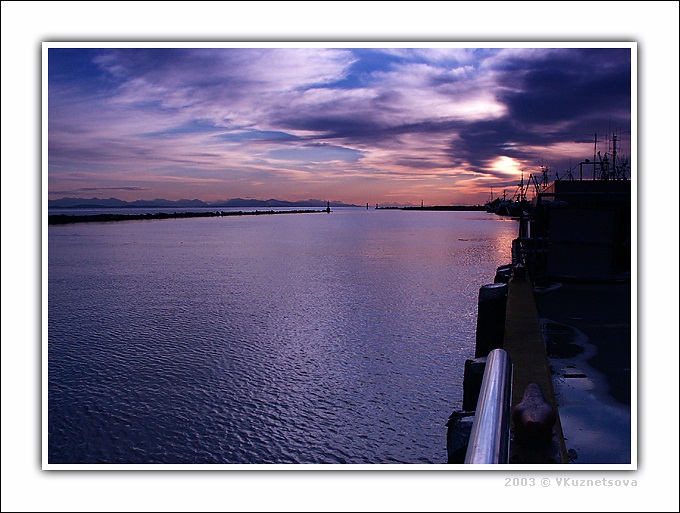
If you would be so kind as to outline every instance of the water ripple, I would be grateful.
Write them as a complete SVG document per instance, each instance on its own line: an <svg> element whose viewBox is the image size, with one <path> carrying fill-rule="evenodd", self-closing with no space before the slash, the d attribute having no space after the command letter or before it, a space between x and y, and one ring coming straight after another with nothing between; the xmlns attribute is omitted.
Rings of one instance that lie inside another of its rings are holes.
<svg viewBox="0 0 680 513"><path fill-rule="evenodd" d="M445 421L461 399L463 361L473 353L477 291L509 257L496 251L514 231L514 225L465 216L353 215L279 217L267 219L190 219L168 222L70 227L49 227L48 317L49 463L445 463Z"/></svg>

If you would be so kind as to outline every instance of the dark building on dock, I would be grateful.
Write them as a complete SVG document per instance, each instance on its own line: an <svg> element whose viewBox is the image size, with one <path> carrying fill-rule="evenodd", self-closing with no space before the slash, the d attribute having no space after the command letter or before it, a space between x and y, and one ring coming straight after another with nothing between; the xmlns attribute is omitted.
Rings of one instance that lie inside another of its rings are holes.
<svg viewBox="0 0 680 513"><path fill-rule="evenodd" d="M530 219L524 219L517 250L522 251L522 258L517 258L526 263L535 279L546 276L564 279L611 281L627 275L631 272L631 182L627 180L581 180L575 181L556 181L537 195L534 213Z"/></svg>

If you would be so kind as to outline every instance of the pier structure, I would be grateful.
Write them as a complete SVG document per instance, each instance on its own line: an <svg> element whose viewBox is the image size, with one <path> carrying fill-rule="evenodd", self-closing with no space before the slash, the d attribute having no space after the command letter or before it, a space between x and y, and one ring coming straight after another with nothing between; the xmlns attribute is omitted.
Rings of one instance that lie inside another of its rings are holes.
<svg viewBox="0 0 680 513"><path fill-rule="evenodd" d="M556 182L536 196L534 211L519 217L518 237L512 242L512 263L498 268L493 284L480 288L475 358L465 362L462 410L454 411L448 421L447 446L449 463L471 463L468 453L475 438L482 399L480 392L487 377L489 356L498 349L507 353L512 369L512 391L508 407L496 410L511 419L498 419L496 424L508 426L508 463L632 463L631 426L621 422L620 418L630 417L631 380L631 183L625 180ZM550 356L545 328L546 320L580 333L596 354L582 356L584 368L590 372L603 374L605 382L582 371L565 373L560 367L561 351L583 351L579 345L568 342L555 343ZM591 387L587 405L569 399L569 383L577 379ZM573 427L590 422L587 434ZM602 419L602 411L617 411L610 419ZM498 436L489 431L481 436ZM606 450L614 442L616 447Z"/></svg>
<svg viewBox="0 0 680 513"><path fill-rule="evenodd" d="M478 325L476 355L475 360L467 360L465 364L463 410L453 413L449 420L448 447L449 463L504 463L517 464L534 463L541 464L568 463L568 457L554 392L547 352L535 302L532 284L523 266L517 263L508 277L506 267L501 271L509 279L507 284L486 285L480 289L478 324L493 324L491 328ZM491 447L507 447L507 452L503 458L484 458L480 456L493 452ZM508 362L502 365L511 369L501 372L496 368L500 350ZM497 385L505 379L510 380L506 386Z"/></svg>
<svg viewBox="0 0 680 513"><path fill-rule="evenodd" d="M535 407L537 415L523 424L519 415L513 415L511 426L510 463L568 463L568 457L558 411L543 333L539 319L532 286L522 266L517 266L509 282L503 347L513 361L513 379L511 409L516 413L521 406L528 388L533 386L538 388L547 407ZM530 423L536 425L533 433L521 433L531 431ZM554 411L554 420L548 413Z"/></svg>

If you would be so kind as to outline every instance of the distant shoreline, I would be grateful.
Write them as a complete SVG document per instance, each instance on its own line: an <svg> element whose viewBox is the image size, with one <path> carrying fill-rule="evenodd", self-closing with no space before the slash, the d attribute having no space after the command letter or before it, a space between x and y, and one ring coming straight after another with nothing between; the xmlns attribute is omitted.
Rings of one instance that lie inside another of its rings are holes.
<svg viewBox="0 0 680 513"><path fill-rule="evenodd" d="M104 214L82 215L54 214L48 216L48 225L59 225L75 223L96 222L113 222L120 221L189 218L204 217L220 217L254 215L292 214L301 213L330 213L330 209L316 210L306 209L308 210L289 210L281 211L269 210L239 211L191 212L157 213L135 214Z"/></svg>

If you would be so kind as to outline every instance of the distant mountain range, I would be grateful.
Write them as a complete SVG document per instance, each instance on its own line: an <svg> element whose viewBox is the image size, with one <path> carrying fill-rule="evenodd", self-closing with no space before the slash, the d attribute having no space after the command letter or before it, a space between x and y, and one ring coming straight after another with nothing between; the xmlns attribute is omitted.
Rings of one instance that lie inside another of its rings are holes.
<svg viewBox="0 0 680 513"><path fill-rule="evenodd" d="M236 198L222 201L206 202L197 199L191 200L186 199L174 201L164 199L144 200L139 200L128 202L114 198L105 199L95 198L88 199L80 198L63 198L54 200L48 200L48 207L55 208L133 208L137 207L144 208L218 208L253 207L327 207L327 201L323 200L312 199L292 202L274 199L263 200ZM356 207L357 205L343 203L338 201L331 201L330 205L334 207Z"/></svg>

